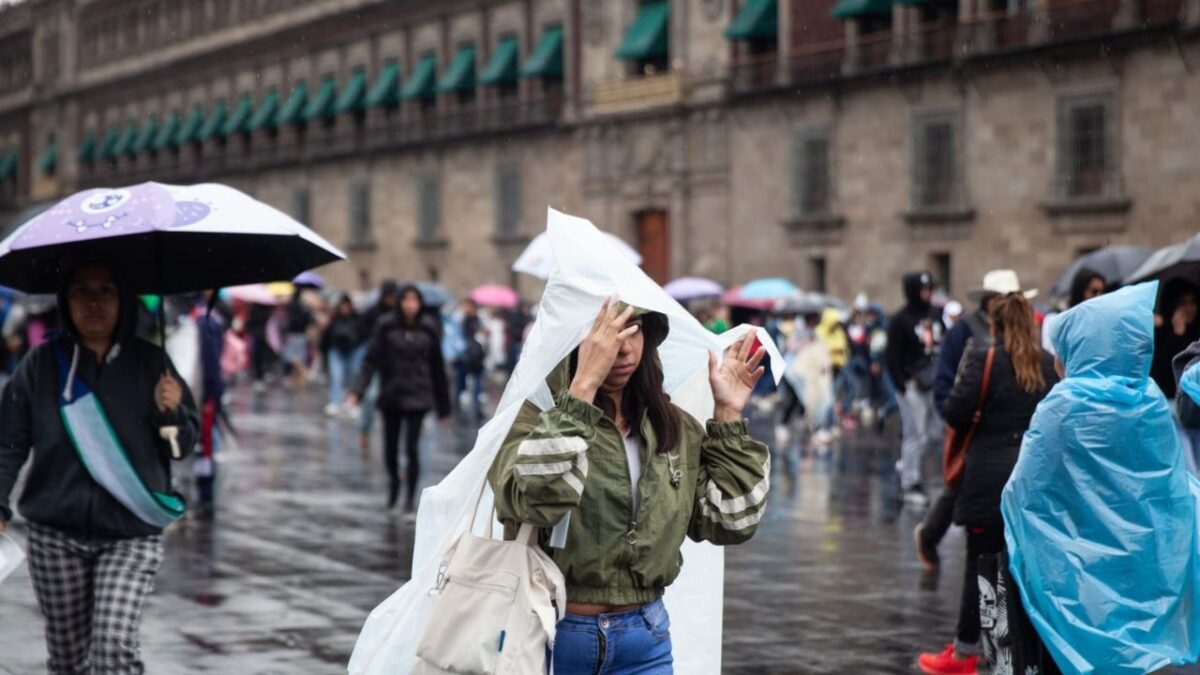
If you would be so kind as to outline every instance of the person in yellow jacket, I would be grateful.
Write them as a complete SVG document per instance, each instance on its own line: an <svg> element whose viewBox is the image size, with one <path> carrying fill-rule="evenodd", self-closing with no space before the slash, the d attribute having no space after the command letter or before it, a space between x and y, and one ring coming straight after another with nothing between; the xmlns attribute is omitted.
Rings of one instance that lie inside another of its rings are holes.
<svg viewBox="0 0 1200 675"><path fill-rule="evenodd" d="M734 345L720 364L710 354L709 377L715 404L713 418L704 426L674 405L663 391L664 374L657 350L670 329L665 315L651 312L641 314L606 302L582 345L547 378L556 406L544 411L527 401L489 471L497 512L510 538L520 522L542 527L539 540L563 573L567 584L567 616L558 624L553 659L555 672L564 675L579 673L672 673L673 661L668 617L662 599L666 587L676 580L683 562L680 549L685 537L727 546L749 540L764 512L769 482L768 447L750 438L742 412L761 374L765 349L753 353L753 333ZM551 529L566 519L565 547L551 547Z"/></svg>

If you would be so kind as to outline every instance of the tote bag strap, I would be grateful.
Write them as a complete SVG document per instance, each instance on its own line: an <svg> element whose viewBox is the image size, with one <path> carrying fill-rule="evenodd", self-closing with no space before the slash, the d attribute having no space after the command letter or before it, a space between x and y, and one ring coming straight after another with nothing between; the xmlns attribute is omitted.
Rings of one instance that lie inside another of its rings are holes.
<svg viewBox="0 0 1200 675"><path fill-rule="evenodd" d="M974 425L978 425L982 415L982 411L984 406L989 388L990 379L993 368L995 353L995 346L991 345L988 349L983 372L978 402L972 419Z"/></svg>

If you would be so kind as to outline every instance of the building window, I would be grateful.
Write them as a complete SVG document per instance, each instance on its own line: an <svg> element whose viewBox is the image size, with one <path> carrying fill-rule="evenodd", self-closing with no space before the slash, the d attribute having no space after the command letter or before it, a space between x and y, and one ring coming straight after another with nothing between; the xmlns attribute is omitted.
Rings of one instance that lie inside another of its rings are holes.
<svg viewBox="0 0 1200 675"><path fill-rule="evenodd" d="M912 145L913 150L912 203L914 209L935 209L962 206L960 166L958 155L957 123L955 114L920 115L914 119Z"/></svg>
<svg viewBox="0 0 1200 675"><path fill-rule="evenodd" d="M929 259L929 265L936 284L947 296L952 295L953 291L952 283L951 260L951 254L944 252L930 254Z"/></svg>
<svg viewBox="0 0 1200 675"><path fill-rule="evenodd" d="M832 202L830 168L830 145L828 132L824 130L797 131L793 139L793 214L800 217L829 214L832 210Z"/></svg>
<svg viewBox="0 0 1200 675"><path fill-rule="evenodd" d="M369 185L365 179L353 179L349 185L350 246L357 248L368 247L373 245L370 226L370 198Z"/></svg>
<svg viewBox="0 0 1200 675"><path fill-rule="evenodd" d="M292 194L292 206L291 211L295 220L308 227L312 228L310 221L310 192L308 188L296 188Z"/></svg>
<svg viewBox="0 0 1200 675"><path fill-rule="evenodd" d="M499 161L496 167L495 208L496 212L495 235L497 239L511 239L519 236L521 212L521 177L519 164L512 161Z"/></svg>
<svg viewBox="0 0 1200 675"><path fill-rule="evenodd" d="M823 256L816 256L809 259L810 275L810 288L814 291L820 293L828 293L828 282L827 259Z"/></svg>
<svg viewBox="0 0 1200 675"><path fill-rule="evenodd" d="M418 182L418 240L426 242L437 241L440 237L440 183L436 174L430 173L421 176Z"/></svg>
<svg viewBox="0 0 1200 675"><path fill-rule="evenodd" d="M1107 94L1065 97L1059 100L1057 118L1057 179L1056 194L1061 200L1114 196L1120 193L1117 175L1115 131L1112 96Z"/></svg>

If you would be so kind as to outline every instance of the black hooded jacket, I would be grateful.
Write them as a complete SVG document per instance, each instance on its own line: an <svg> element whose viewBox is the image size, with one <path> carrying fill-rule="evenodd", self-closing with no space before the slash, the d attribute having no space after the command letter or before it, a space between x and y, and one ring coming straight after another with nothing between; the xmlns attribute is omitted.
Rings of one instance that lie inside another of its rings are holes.
<svg viewBox="0 0 1200 675"><path fill-rule="evenodd" d="M362 399L372 378L378 373L380 380L380 389L376 405L380 410L411 413L435 410L440 418L450 414L449 388L441 346L441 331L435 320L425 314L423 306L415 323L408 323L398 310L380 317L367 344L367 350L352 390ZM400 291L399 297L416 288L406 287Z"/></svg>
<svg viewBox="0 0 1200 675"><path fill-rule="evenodd" d="M91 478L68 435L60 415L59 365L54 351L57 345L69 362L78 343L68 311L64 288L58 296L63 335L37 347L25 358L0 394L0 520L12 520L9 498L19 472L32 453L32 461L18 507L26 520L88 540L111 540L159 534L162 530L141 520ZM152 491L171 492L170 446L158 436L161 426L179 426L179 447L189 453L198 437L199 421L193 396L161 348L134 336L136 320L136 297L122 289L116 341L102 364L81 345L75 377L82 379L94 393L137 472ZM165 364L183 388L183 404L170 414L160 414L154 400L154 391Z"/></svg>
<svg viewBox="0 0 1200 675"><path fill-rule="evenodd" d="M908 382L924 369L931 369L935 354L925 346L919 336L919 330L925 322L929 322L930 330L934 331L935 342L940 340L941 322L934 317L931 304L920 299L921 288L932 287L932 278L928 272L913 272L902 277L906 306L895 314L889 322L886 361L889 372L898 391L904 392ZM932 384L932 370L930 370L930 384Z"/></svg>

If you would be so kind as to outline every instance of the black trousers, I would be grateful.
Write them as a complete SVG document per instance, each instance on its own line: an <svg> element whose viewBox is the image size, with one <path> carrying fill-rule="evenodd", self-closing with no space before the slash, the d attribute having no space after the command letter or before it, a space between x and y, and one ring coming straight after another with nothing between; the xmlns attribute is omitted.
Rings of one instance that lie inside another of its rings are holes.
<svg viewBox="0 0 1200 675"><path fill-rule="evenodd" d="M937 546L953 523L953 516L955 504L959 493L959 488L947 486L942 492L927 513L924 519L924 536L932 545Z"/></svg>
<svg viewBox="0 0 1200 675"><path fill-rule="evenodd" d="M969 654L976 653L980 637L981 630L978 573L978 561L980 556L996 554L1006 549L1003 524L989 527L967 526L967 548L964 581L957 631L957 642L956 647L960 652Z"/></svg>
<svg viewBox="0 0 1200 675"><path fill-rule="evenodd" d="M425 411L411 412L392 410L383 410L384 426L384 453L386 465L393 487L399 484L399 449L402 426L405 432L405 448L407 461L406 478L407 493L405 499L406 510L411 510L415 503L416 491L420 469L418 448Z"/></svg>

